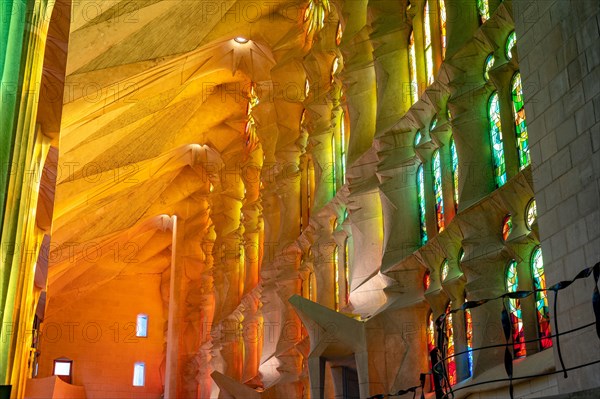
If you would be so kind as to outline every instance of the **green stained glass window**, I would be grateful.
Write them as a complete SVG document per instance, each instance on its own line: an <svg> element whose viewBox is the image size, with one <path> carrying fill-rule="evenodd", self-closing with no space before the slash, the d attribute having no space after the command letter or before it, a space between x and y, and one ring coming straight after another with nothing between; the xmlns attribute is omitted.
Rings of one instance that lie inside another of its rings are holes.
<svg viewBox="0 0 600 399"><path fill-rule="evenodd" d="M537 215L536 204L535 199L532 198L529 202L526 207L525 216L526 220L525 220L527 228L532 231L532 227L535 222Z"/></svg>
<svg viewBox="0 0 600 399"><path fill-rule="evenodd" d="M519 72L516 72L513 77L511 87L513 112L515 124L515 130L518 148L519 162L520 169L524 168L530 164L530 157L528 143L528 136L525 113L521 77Z"/></svg>
<svg viewBox="0 0 600 399"><path fill-rule="evenodd" d="M412 30L409 36L408 53L409 51L409 67L410 89L411 99L412 105L418 101L418 91L417 68L416 53L415 46L414 33Z"/></svg>
<svg viewBox="0 0 600 399"><path fill-rule="evenodd" d="M513 339L513 349L515 358L524 357L526 354L524 331L521 308L519 299L508 299L508 311L512 327ZM517 261L511 260L508 264L506 271L506 284L508 292L514 292L518 291Z"/></svg>
<svg viewBox="0 0 600 399"><path fill-rule="evenodd" d="M486 58L484 66L484 77L485 81L489 81L489 72L493 67L495 63L495 58L492 52Z"/></svg>
<svg viewBox="0 0 600 399"><path fill-rule="evenodd" d="M418 146L419 145L422 138L422 135L420 131L417 131L415 135L414 144L416 146Z"/></svg>
<svg viewBox="0 0 600 399"><path fill-rule="evenodd" d="M451 139L450 144L450 149L452 161L452 168L453 188L454 200L455 212L458 212L458 206L459 200L458 196L459 192L458 187L458 179L459 175L458 164L458 157L455 143L452 137Z"/></svg>
<svg viewBox="0 0 600 399"><path fill-rule="evenodd" d="M489 19L490 15L489 14L489 4L488 0L477 0L477 6L478 12L480 16L480 20L482 23Z"/></svg>
<svg viewBox="0 0 600 399"><path fill-rule="evenodd" d="M550 337L551 333L550 327L548 301L546 291L545 292L546 286L543 261L541 248L539 246L534 249L532 254L531 265L533 280L533 285L536 292L536 306L538 325L538 332L541 340L540 345L542 349L546 349L552 346L552 341Z"/></svg>
<svg viewBox="0 0 600 399"><path fill-rule="evenodd" d="M505 184L507 179L503 147L503 142L501 126L499 98L497 92L494 92L490 97L488 105L489 132L492 149L492 157L494 172L494 177L497 188Z"/></svg>
<svg viewBox="0 0 600 399"><path fill-rule="evenodd" d="M447 277L449 273L449 264L447 259L446 259L442 262L441 269L441 280L444 281Z"/></svg>
<svg viewBox="0 0 600 399"><path fill-rule="evenodd" d="M428 85L434 83L433 58L431 32L430 16L429 1L427 0L425 2L423 18L424 40L424 44L426 67L427 81Z"/></svg>
<svg viewBox="0 0 600 399"><path fill-rule="evenodd" d="M442 171L441 166L440 153L437 149L432 156L433 164L434 189L435 199L436 221L439 233L444 229L444 205L443 200L442 177Z"/></svg>
<svg viewBox="0 0 600 399"><path fill-rule="evenodd" d="M426 208L425 204L424 181L424 176L423 165L419 165L417 172L417 196L419 212L420 222L420 227L421 245L427 244L428 238L426 226Z"/></svg>
<svg viewBox="0 0 600 399"><path fill-rule="evenodd" d="M430 125L430 131L432 131L436 128L438 123L438 118L436 113L432 119Z"/></svg>
<svg viewBox="0 0 600 399"><path fill-rule="evenodd" d="M346 125L346 116L345 112L342 112L341 117L340 123L340 127L341 143L340 142L341 150L341 171L342 183L344 183L346 174L346 147L347 143L346 142L347 138Z"/></svg>
<svg viewBox="0 0 600 399"><path fill-rule="evenodd" d="M508 60L512 60L512 50L513 48L516 44L516 35L514 31L513 31L507 36L505 51L506 49L506 56Z"/></svg>

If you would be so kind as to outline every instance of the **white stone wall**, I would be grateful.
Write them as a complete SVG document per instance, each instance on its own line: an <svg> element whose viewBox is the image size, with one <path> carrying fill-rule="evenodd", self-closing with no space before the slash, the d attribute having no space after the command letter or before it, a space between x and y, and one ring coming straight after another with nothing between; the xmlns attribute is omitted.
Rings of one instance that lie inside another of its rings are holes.
<svg viewBox="0 0 600 399"><path fill-rule="evenodd" d="M596 0L513 0L520 66L522 71L526 111L531 149L535 196L537 203L538 221L548 286L573 277L582 269L593 265L600 260L600 84L600 3ZM593 280L589 278L575 284L559 294L557 314L560 330L564 331L593 321L592 298ZM592 327L560 338L566 368L600 359L600 342ZM600 386L600 364L569 372L569 379L557 377L559 392L569 392ZM561 367L554 345L556 368ZM551 310L554 302L551 294Z"/></svg>

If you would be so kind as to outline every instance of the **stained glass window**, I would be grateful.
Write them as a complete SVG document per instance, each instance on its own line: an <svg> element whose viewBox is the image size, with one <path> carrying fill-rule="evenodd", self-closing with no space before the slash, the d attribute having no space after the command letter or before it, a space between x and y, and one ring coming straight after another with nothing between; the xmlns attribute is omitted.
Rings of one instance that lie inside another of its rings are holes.
<svg viewBox="0 0 600 399"><path fill-rule="evenodd" d="M447 259L446 259L442 262L441 269L441 280L443 281L447 278L449 271L449 264Z"/></svg>
<svg viewBox="0 0 600 399"><path fill-rule="evenodd" d="M306 98L308 97L310 90L310 83L308 79L309 78L306 78L305 83L305 88L304 93Z"/></svg>
<svg viewBox="0 0 600 399"><path fill-rule="evenodd" d="M465 253L463 249L464 248L460 248L458 253L458 257L459 263L464 259Z"/></svg>
<svg viewBox="0 0 600 399"><path fill-rule="evenodd" d="M513 227L512 216L509 214L504 217L502 227L502 236L504 241L507 241L509 237Z"/></svg>
<svg viewBox="0 0 600 399"><path fill-rule="evenodd" d="M424 45L426 66L427 80L428 85L434 83L433 60L432 44L431 35L431 31L429 1L427 0L425 2L423 18L424 30Z"/></svg>
<svg viewBox="0 0 600 399"><path fill-rule="evenodd" d="M339 284L339 253L338 248L339 247L335 246L333 254L334 287L334 297L335 311L339 311L340 307L339 306L339 297L340 293Z"/></svg>
<svg viewBox="0 0 600 399"><path fill-rule="evenodd" d="M418 91L417 68L416 53L414 36L414 32L412 30L409 36L409 43L408 47L409 53L409 71L410 85L411 103L413 104L418 101Z"/></svg>
<svg viewBox="0 0 600 399"><path fill-rule="evenodd" d="M451 309L450 303L447 308L446 323L446 334L448 342L447 351L446 356L448 357L446 366L450 385L454 385L457 381L457 377L456 362L454 357L455 349L454 345L453 328L453 315L450 313Z"/></svg>
<svg viewBox="0 0 600 399"><path fill-rule="evenodd" d="M452 170L453 186L454 200L455 212L458 212L459 195L458 182L459 175L458 164L458 157L455 143L452 137L450 143L450 149L452 161Z"/></svg>
<svg viewBox="0 0 600 399"><path fill-rule="evenodd" d="M519 159L519 164L521 170L530 164L530 159L528 143L528 136L525 113L522 86L520 73L516 72L513 77L511 87L513 112L515 123L515 131L517 140Z"/></svg>
<svg viewBox="0 0 600 399"><path fill-rule="evenodd" d="M500 109L498 93L494 92L489 99L488 108L489 128L490 138L492 149L492 155L494 171L494 177L497 188L505 184L507 179L503 147L503 142L500 117Z"/></svg>
<svg viewBox="0 0 600 399"><path fill-rule="evenodd" d="M414 144L416 146L418 146L419 145L422 138L422 135L420 131L417 131L415 135Z"/></svg>
<svg viewBox="0 0 600 399"><path fill-rule="evenodd" d="M485 61L484 68L484 77L485 81L489 81L489 72L493 67L495 63L495 58L492 52L487 57Z"/></svg>
<svg viewBox="0 0 600 399"><path fill-rule="evenodd" d="M465 325L466 339L468 354L467 358L468 362L469 376L473 376L473 351L472 353L473 345L473 325L471 311L470 309L466 309L464 314L465 316Z"/></svg>
<svg viewBox="0 0 600 399"><path fill-rule="evenodd" d="M445 0L439 0L439 12L440 22L441 38L442 56L444 60L447 46L446 29L447 18L446 13Z"/></svg>
<svg viewBox="0 0 600 399"><path fill-rule="evenodd" d="M424 275L423 283L424 285L424 289L426 292L429 288L431 283L431 276L429 271L426 271Z"/></svg>
<svg viewBox="0 0 600 399"><path fill-rule="evenodd" d="M336 45L338 46L341 44L343 33L342 25L341 20L338 24L335 42L336 40Z"/></svg>
<svg viewBox="0 0 600 399"><path fill-rule="evenodd" d="M339 62L339 57L335 57L332 64L331 74L330 79L331 77L331 83L333 84L335 80L335 75L338 71L339 67L340 60Z"/></svg>
<svg viewBox="0 0 600 399"><path fill-rule="evenodd" d="M508 60L512 60L512 50L513 48L516 44L516 35L514 31L513 31L507 36L505 51L506 49L506 56Z"/></svg>
<svg viewBox="0 0 600 399"><path fill-rule="evenodd" d="M346 171L346 136L347 138L346 131L346 120L345 122L346 115L343 111L341 115L340 125L341 145L340 143L341 149L341 171L342 183L346 182L345 181Z"/></svg>
<svg viewBox="0 0 600 399"><path fill-rule="evenodd" d="M344 243L344 266L345 288L345 294L346 304L350 303L349 302L350 288L349 261L349 252L348 239L347 237Z"/></svg>
<svg viewBox="0 0 600 399"><path fill-rule="evenodd" d="M514 357L517 358L525 356L526 354L524 331L520 302L520 299L508 299L508 310L512 327ZM507 266L506 275L507 292L516 292L518 289L517 262L515 260L511 260Z"/></svg>
<svg viewBox="0 0 600 399"><path fill-rule="evenodd" d="M308 5L304 13L304 22L308 24L307 30L307 34L313 31L317 32L323 28L325 24L326 15L330 10L330 5L329 0L310 0Z"/></svg>
<svg viewBox="0 0 600 399"><path fill-rule="evenodd" d="M538 331L540 339L541 339L540 344L542 350L552 347L551 331L550 327L548 301L546 291L536 291L536 306L538 325ZM533 278L533 285L535 290L542 290L546 289L546 286L543 261L541 248L538 246L533 250L531 261L531 266Z"/></svg>
<svg viewBox="0 0 600 399"><path fill-rule="evenodd" d="M333 132L331 142L331 148L332 170L332 185L333 193L334 197L337 191L337 175L336 171L337 165L337 158L336 154L337 150L337 145L336 141L335 132Z"/></svg>
<svg viewBox="0 0 600 399"><path fill-rule="evenodd" d="M436 113L432 119L430 123L430 132L434 130L437 126L438 122L438 118Z"/></svg>
<svg viewBox="0 0 600 399"><path fill-rule="evenodd" d="M440 154L439 150L436 150L432 157L433 161L434 187L435 200L436 220L439 233L444 230L444 205L443 201L442 178L442 171L441 167Z"/></svg>
<svg viewBox="0 0 600 399"><path fill-rule="evenodd" d="M525 214L526 220L525 220L527 228L532 231L532 227L536 220L537 216L536 203L534 198L533 198L527 203Z"/></svg>
<svg viewBox="0 0 600 399"><path fill-rule="evenodd" d="M482 23L489 19L490 15L489 14L489 5L488 0L477 0L477 6L480 17L480 19Z"/></svg>
<svg viewBox="0 0 600 399"><path fill-rule="evenodd" d="M315 295L316 291L315 290L315 277L313 272L310 272L309 274L308 297L309 300L314 301L316 300Z"/></svg>
<svg viewBox="0 0 600 399"><path fill-rule="evenodd" d="M427 243L428 239L426 225L426 208L425 204L424 183L424 175L423 166L419 165L417 172L417 187L418 201L420 222L420 226L421 244L423 245Z"/></svg>
<svg viewBox="0 0 600 399"><path fill-rule="evenodd" d="M433 314L430 310L427 321L426 336L427 334L427 355L429 367L430 371L432 368L431 358L430 354L435 347L435 328ZM434 390L433 373L430 379L431 385L431 389Z"/></svg>

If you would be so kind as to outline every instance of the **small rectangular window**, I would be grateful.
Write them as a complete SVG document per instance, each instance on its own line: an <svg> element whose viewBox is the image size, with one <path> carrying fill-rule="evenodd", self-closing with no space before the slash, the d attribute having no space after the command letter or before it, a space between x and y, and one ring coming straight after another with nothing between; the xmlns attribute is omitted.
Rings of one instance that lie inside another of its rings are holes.
<svg viewBox="0 0 600 399"><path fill-rule="evenodd" d="M133 386L144 386L145 384L145 363L143 362L136 362L134 366L133 382Z"/></svg>
<svg viewBox="0 0 600 399"><path fill-rule="evenodd" d="M139 337L147 337L148 333L147 331L148 323L148 316L145 314L139 314L137 317L136 332L136 336Z"/></svg>
<svg viewBox="0 0 600 399"><path fill-rule="evenodd" d="M72 383L72 360L64 359L55 359L54 362L53 375L57 376L62 380L68 383Z"/></svg>

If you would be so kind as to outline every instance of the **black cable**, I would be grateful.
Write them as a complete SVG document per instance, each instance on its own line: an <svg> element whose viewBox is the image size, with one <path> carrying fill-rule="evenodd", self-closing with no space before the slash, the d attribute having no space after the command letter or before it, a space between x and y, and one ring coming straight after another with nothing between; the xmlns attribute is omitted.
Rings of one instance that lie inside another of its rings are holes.
<svg viewBox="0 0 600 399"><path fill-rule="evenodd" d="M504 378L500 379L496 379L487 381L484 381L457 388L453 391L459 391L471 387L478 386L491 383L500 382L505 382L511 380L508 378ZM517 377L513 377L512 380L532 379L533 378L561 373L564 370L557 370L550 372L542 373ZM570 371L600 363L600 359L595 361L576 366L564 369L566 371Z"/></svg>

